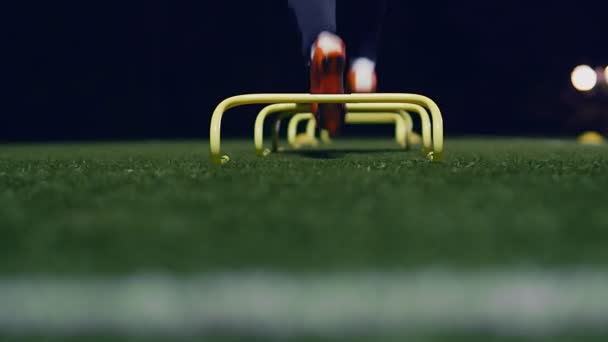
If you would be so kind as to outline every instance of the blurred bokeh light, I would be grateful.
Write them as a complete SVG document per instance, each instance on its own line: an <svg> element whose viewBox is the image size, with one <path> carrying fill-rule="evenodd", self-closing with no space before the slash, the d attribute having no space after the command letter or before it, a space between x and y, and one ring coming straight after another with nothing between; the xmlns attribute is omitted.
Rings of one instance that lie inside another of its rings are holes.
<svg viewBox="0 0 608 342"><path fill-rule="evenodd" d="M571 81L574 88L580 91L590 91L596 86L597 82L597 75L594 69L587 65L578 65L572 72L571 77Z"/></svg>

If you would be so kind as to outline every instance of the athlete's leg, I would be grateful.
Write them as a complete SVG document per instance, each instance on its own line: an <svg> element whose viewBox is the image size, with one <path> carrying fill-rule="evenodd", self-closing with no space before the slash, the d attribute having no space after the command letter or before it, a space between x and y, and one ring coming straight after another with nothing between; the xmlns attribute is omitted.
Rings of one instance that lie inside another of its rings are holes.
<svg viewBox="0 0 608 342"><path fill-rule="evenodd" d="M379 42L382 26L386 11L387 0L362 0L352 1L344 0L339 2L339 11L345 11L344 16L341 12L339 15L344 18L344 32L347 33L347 41L349 44L349 51L352 58L348 77L351 92L375 92L377 81L375 69Z"/></svg>
<svg viewBox="0 0 608 342"><path fill-rule="evenodd" d="M290 7L294 10L302 36L303 49L304 55L310 68L310 93L338 94L344 93L344 72L346 53L344 42L336 33L336 0L289 0ZM334 136L338 134L343 125L346 111L345 106L340 104L313 104L312 108L317 122L320 127L329 131L330 135Z"/></svg>
<svg viewBox="0 0 608 342"><path fill-rule="evenodd" d="M309 61L312 47L315 41L321 32L327 31L335 34L337 32L336 13L336 0L289 0L289 5L292 9L295 15L302 37L302 44L304 57Z"/></svg>

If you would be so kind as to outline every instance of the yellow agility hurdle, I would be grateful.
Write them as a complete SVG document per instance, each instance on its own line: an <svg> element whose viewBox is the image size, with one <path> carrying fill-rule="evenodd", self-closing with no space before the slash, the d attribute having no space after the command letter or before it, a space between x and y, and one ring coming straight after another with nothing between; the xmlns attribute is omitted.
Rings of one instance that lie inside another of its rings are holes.
<svg viewBox="0 0 608 342"><path fill-rule="evenodd" d="M282 104L286 103L301 104L324 103L412 103L424 106L429 109L432 119L433 151L428 156L431 160L438 161L442 159L443 151L443 121L440 110L436 103L429 98L421 95L395 93L391 94L385 93L378 93L374 94L253 94L234 96L226 99L219 104L214 111L211 119L210 132L210 157L212 162L216 164L222 164L227 162L231 159L226 155L221 155L221 122L225 111L238 106L254 104Z"/></svg>
<svg viewBox="0 0 608 342"><path fill-rule="evenodd" d="M282 104L274 104L266 107L261 110L256 118L254 137L257 156L265 156L271 152L278 152L278 130L283 119L289 117L298 122L304 118L296 115L296 109L310 108L310 105ZM370 103L365 104L347 104L348 112L367 111L396 111L401 113L404 117L408 124L408 137L411 137L413 128L412 119L408 112L410 111L419 115L421 119L421 128L423 148L423 153L425 156L432 151L431 122L428 112L422 106L410 103L396 103L392 104ZM263 133L265 120L270 114L282 113L273 121L272 128L272 150L263 148ZM306 130L309 142L313 144L318 143L315 137L316 129L316 122L313 120L309 120ZM321 133L321 141L327 143L331 142L329 135ZM295 139L289 141L290 145L295 146Z"/></svg>
<svg viewBox="0 0 608 342"><path fill-rule="evenodd" d="M301 143L297 141L296 137L301 136L297 134L297 127L301 121L307 121L305 137L305 141L311 145L315 146L319 143L316 137L316 121L311 116L303 116L295 115L290 119L289 126L296 130L295 134L288 135L288 141L291 146L295 148L301 147ZM399 143L398 135L405 134L407 137L406 145L410 145L410 140L414 133L413 130L413 121L411 115L407 112L403 110L397 112L405 121L405 133L396 132L395 136L398 143ZM360 112L367 115L357 117L358 122L351 122L351 124L374 124L393 123L380 116L374 116L375 113L370 113ZM422 107L418 106L424 117L422 122L426 121L428 124L424 132L427 137L427 146L425 146L426 153L430 152L431 142L430 121L428 118L428 114ZM322 134L321 137L323 142L328 143L332 141L327 137ZM387 114L392 115L397 113L383 113L379 112L378 114ZM349 111L349 114L357 114L357 112ZM401 124L395 128L400 129ZM273 137L276 133L273 131ZM273 125L273 130L276 129Z"/></svg>
<svg viewBox="0 0 608 342"><path fill-rule="evenodd" d="M407 148L408 146L407 137L409 132L408 129L408 123L401 113L384 113L380 112L376 113L347 113L345 120L346 124L395 124L395 139L398 145L403 148ZM307 132L305 136L313 145L316 141L315 130L316 123L312 113L298 113L293 116L289 122L288 127L288 141L290 145L296 148L300 147L296 141L297 135L297 129L298 125L301 121L308 120ZM312 121L313 126L312 135L309 129Z"/></svg>
<svg viewBox="0 0 608 342"><path fill-rule="evenodd" d="M312 141L316 139L316 122L312 116L306 115L300 116L296 114L290 118L288 127L295 126L296 132L295 136L288 135L288 142L293 148L298 143L293 139L298 136L297 132L297 128L302 121L307 121L305 133L308 140ZM348 120L344 123L351 124L365 124L363 123L375 124L394 123L394 122L381 117L369 116L375 113L349 113L350 114L367 114L362 117L360 116L356 121L358 122L348 122ZM406 135L408 135L412 132L413 126L413 122L411 116L406 112L404 111L399 113L405 121L405 125ZM391 115L396 113L379 113L377 114L387 114ZM308 113L299 113L303 115Z"/></svg>
<svg viewBox="0 0 608 342"><path fill-rule="evenodd" d="M424 155L428 155L431 152L435 152L435 159L437 152L436 147L441 144L440 150L443 151L443 123L441 114L434 114L431 110L431 117L423 106L413 103L366 103L368 104L353 103L348 106L349 112L387 111L394 111L402 113L404 116L409 113L415 113L419 115L421 124L421 131L423 143L423 151ZM435 135L440 136L439 144L435 141ZM438 117L439 122L436 122L436 117ZM439 132L435 132L438 128ZM409 121L411 122L411 116Z"/></svg>
<svg viewBox="0 0 608 342"><path fill-rule="evenodd" d="M290 119L290 124L295 121L295 126L299 125L300 121L307 120L306 131L306 135L309 137L316 137L316 122L311 117L310 119L306 118L300 118L295 116ZM413 133L413 121L411 115L406 111L397 111L403 117L406 122L406 130L408 136ZM428 131L429 141L429 149L430 147L430 119L429 121ZM373 124L375 118L371 117L369 123ZM427 117L428 117L428 113L423 109L425 108L420 107ZM293 145L291 141L289 143ZM353 112L352 110L348 112Z"/></svg>

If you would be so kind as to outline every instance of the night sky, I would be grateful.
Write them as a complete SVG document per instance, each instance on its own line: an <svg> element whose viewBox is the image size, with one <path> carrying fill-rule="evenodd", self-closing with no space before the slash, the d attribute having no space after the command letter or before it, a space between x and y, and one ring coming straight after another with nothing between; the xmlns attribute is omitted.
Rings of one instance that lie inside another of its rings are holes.
<svg viewBox="0 0 608 342"><path fill-rule="evenodd" d="M222 98L241 93L270 92L306 92L307 76L300 54L299 32L285 1L201 1L152 0L113 2L82 1L78 3L48 2L12 4L3 10L6 19L2 81L5 85L0 113L0 141L105 139L182 138L206 138L212 109ZM572 119L580 105L598 98L583 97L570 88L569 78L572 68L578 64L608 65L608 5L597 2L467 1L392 1L386 19L379 60L379 92L418 92L431 97L443 108L447 134L554 135L573 134L594 124L593 120L582 123ZM223 127L229 135L252 135L254 114L259 107L254 106L232 111ZM340 18L348 15L348 0L339 3Z"/></svg>

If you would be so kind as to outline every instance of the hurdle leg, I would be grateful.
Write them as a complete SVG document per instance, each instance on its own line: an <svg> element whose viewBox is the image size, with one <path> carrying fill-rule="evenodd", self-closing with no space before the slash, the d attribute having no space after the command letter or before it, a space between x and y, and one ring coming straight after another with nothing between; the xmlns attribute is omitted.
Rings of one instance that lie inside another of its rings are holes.
<svg viewBox="0 0 608 342"><path fill-rule="evenodd" d="M443 146L443 126L441 121L440 124L440 130L434 133L432 129L431 120L428 111L420 105L412 103L353 103L347 105L349 112L381 111L393 111L393 110L401 112L404 117L407 121L407 111L419 114L421 121L421 131L423 143L423 147L422 151L423 155L428 156L434 149L434 143L432 137L433 134L437 134L441 136L441 140L437 142L438 147L442 150Z"/></svg>
<svg viewBox="0 0 608 342"><path fill-rule="evenodd" d="M407 135L409 136L413 131L413 120L409 112L405 111L398 111L404 119L406 122L406 127Z"/></svg>
<svg viewBox="0 0 608 342"><path fill-rule="evenodd" d="M406 143L405 149L409 149L412 144L411 138L413 135L413 121L411 115L406 111L397 111L398 114L404 119L405 123L405 129L404 127ZM396 131L395 136L397 140L397 138L398 134ZM395 129L397 130L398 129L398 125L396 125Z"/></svg>
<svg viewBox="0 0 608 342"><path fill-rule="evenodd" d="M431 120L427 110L423 107L419 105L413 104L403 104L404 111L408 110L414 112L418 114L421 120L421 131L423 146L422 152L425 156L429 154L433 149L432 133L432 129Z"/></svg>
<svg viewBox="0 0 608 342"><path fill-rule="evenodd" d="M316 138L316 120L313 118L308 121L306 133L309 138ZM321 129L319 131L319 140L325 144L331 144L332 140L327 130Z"/></svg>
<svg viewBox="0 0 608 342"><path fill-rule="evenodd" d="M346 124L382 124L391 123L395 125L395 139L398 145L403 148L408 148L407 139L407 124L401 113L385 113L381 112L373 113L362 113L358 112L356 113L347 113L346 118Z"/></svg>
<svg viewBox="0 0 608 342"><path fill-rule="evenodd" d="M296 113L290 120L288 126L288 141L291 146L295 148L301 147L301 144L297 140L297 129L300 122L313 119L313 115L310 113ZM313 136L310 142L314 144L313 142L317 139ZM304 135L307 137L309 135Z"/></svg>
<svg viewBox="0 0 608 342"><path fill-rule="evenodd" d="M293 111L292 112L282 113L274 119L272 126L272 152L278 152L279 150L279 134L281 125L284 119L290 117L294 116L297 112Z"/></svg>
<svg viewBox="0 0 608 342"><path fill-rule="evenodd" d="M312 118L308 120L306 127L306 133L309 139L316 139L316 129L317 125L316 124L316 120L313 118Z"/></svg>
<svg viewBox="0 0 608 342"><path fill-rule="evenodd" d="M264 149L263 144L263 135L265 120L269 115L279 113L279 112L300 111L306 110L310 106L308 105L297 104L291 103L286 103L284 104L274 104L267 106L260 111L256 118L254 130L254 142L257 156L262 157L267 155L271 152L267 149ZM274 123L273 128L274 130Z"/></svg>

